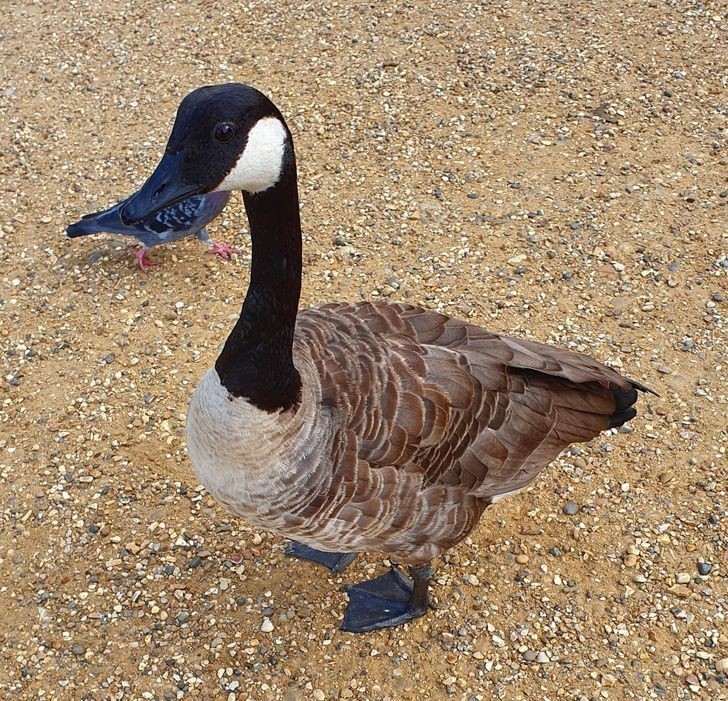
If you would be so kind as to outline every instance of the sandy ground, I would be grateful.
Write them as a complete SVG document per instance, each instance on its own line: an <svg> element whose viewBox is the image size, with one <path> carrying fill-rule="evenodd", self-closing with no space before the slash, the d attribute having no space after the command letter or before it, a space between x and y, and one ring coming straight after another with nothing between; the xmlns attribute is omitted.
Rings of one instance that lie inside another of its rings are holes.
<svg viewBox="0 0 728 701"><path fill-rule="evenodd" d="M0 412L0 697L10 699L536 699L719 699L728 696L726 429L726 311L728 262L725 105L726 4L673 1L443 3L384 3L143 2L4 3L0 97L0 284L2 392ZM234 80L252 83L278 102L297 140L305 237L304 302L385 297L423 304L504 331L587 351L660 392L640 401L641 414L624 433L603 436L556 461L526 492L489 510L472 536L439 565L435 612L407 627L358 637L337 630L347 598L340 587L381 571L385 555L367 554L341 577L283 557L283 542L231 517L195 482L184 446L184 416L193 385L212 361L240 307L248 276L250 247L239 197L211 227L212 236L244 248L232 263L214 260L193 240L153 252L161 266L145 276L121 241L106 237L67 241L64 224L134 191L158 161L179 99L196 86Z"/></svg>

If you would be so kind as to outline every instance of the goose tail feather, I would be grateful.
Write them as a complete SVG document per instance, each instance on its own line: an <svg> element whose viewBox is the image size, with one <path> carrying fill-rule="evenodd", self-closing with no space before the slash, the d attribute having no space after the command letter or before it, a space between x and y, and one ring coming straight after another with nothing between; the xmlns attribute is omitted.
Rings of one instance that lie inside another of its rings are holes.
<svg viewBox="0 0 728 701"><path fill-rule="evenodd" d="M629 387L625 388L617 386L614 386L612 391L616 405L615 410L610 416L609 428L618 428L632 419L637 415L637 411L633 406L636 402L638 398L638 391L647 392L652 394L658 396L656 392L650 388L638 382L628 379Z"/></svg>

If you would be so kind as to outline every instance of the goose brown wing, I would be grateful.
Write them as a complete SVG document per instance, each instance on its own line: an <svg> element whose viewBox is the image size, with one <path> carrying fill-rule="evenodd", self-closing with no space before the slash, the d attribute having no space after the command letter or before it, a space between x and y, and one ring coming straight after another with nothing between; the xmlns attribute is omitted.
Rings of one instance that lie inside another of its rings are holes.
<svg viewBox="0 0 728 701"><path fill-rule="evenodd" d="M531 341L496 335L463 321L408 306L400 308L401 317L411 324L418 342L450 349L463 355L471 373L486 390L490 411L478 418L485 426L442 479L472 486L478 495L491 497L517 490L527 485L540 471L572 443L591 440L605 429L620 425L634 416L636 412L631 406L637 400L637 390L652 391L585 355Z"/></svg>
<svg viewBox="0 0 728 701"><path fill-rule="evenodd" d="M357 437L357 459L373 467L397 467L401 473L422 475L422 489L443 485L486 500L524 487L567 446L578 441L587 441L615 423L615 416L631 418L637 389L643 388L587 356L538 343L500 336L462 321L405 304L345 303L324 305L301 313L298 321L302 333L316 342L310 343L321 380L323 400L347 417L347 429Z"/></svg>

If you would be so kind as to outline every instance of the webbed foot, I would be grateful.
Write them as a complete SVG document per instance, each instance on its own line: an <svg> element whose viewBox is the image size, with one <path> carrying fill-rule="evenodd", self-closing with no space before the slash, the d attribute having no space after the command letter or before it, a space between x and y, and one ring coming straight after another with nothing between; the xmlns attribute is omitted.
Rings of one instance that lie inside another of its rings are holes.
<svg viewBox="0 0 728 701"><path fill-rule="evenodd" d="M317 550L301 543L294 541L284 550L285 555L296 558L311 561L322 565L334 572L343 572L356 558L359 553L334 553Z"/></svg>
<svg viewBox="0 0 728 701"><path fill-rule="evenodd" d="M367 632L379 629L397 626L424 615L428 611L429 604L428 585L434 571L430 565L417 569L409 568L414 580L405 577L395 566L386 574L375 579L347 587L347 591L350 601L347 607L341 629L348 632Z"/></svg>

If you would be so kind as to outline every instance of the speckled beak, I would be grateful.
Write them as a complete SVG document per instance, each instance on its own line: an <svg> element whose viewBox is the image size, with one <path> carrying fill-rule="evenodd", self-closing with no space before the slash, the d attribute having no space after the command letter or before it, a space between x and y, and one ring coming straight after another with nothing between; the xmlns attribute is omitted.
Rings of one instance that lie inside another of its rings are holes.
<svg viewBox="0 0 728 701"><path fill-rule="evenodd" d="M119 213L124 225L132 225L151 216L158 211L172 206L189 197L201 193L200 187L183 183L181 179L181 162L183 157L182 153L172 155L165 154L156 169L139 191L126 204Z"/></svg>

